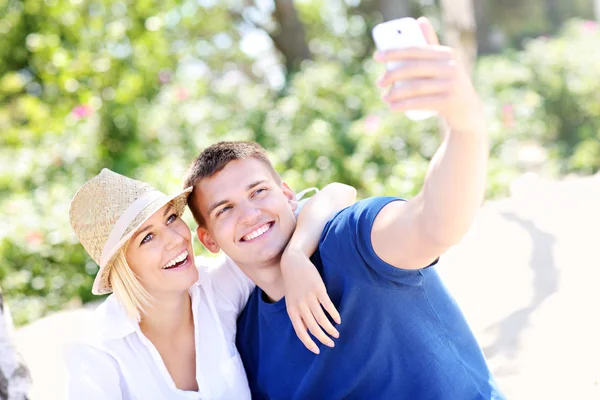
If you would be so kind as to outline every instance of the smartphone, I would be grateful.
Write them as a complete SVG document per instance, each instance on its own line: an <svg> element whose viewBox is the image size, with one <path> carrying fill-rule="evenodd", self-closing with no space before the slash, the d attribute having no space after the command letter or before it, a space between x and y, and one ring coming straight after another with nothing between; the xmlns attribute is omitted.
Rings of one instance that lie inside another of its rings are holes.
<svg viewBox="0 0 600 400"><path fill-rule="evenodd" d="M407 17L393 20L381 23L375 26L372 31L373 38L376 46L379 51L384 51L409 47L414 46L423 46L428 44L416 19ZM405 113L408 118L414 121L424 120L438 114L434 111L420 110L410 110ZM386 68L390 70L398 66L401 63L387 63Z"/></svg>

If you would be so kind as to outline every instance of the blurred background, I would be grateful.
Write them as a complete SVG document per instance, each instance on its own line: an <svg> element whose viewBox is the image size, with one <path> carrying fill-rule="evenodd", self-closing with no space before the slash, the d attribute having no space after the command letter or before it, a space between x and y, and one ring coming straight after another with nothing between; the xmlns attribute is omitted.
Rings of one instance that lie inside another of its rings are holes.
<svg viewBox="0 0 600 400"><path fill-rule="evenodd" d="M530 233L552 235L511 208L519 186L523 210L557 216L580 209L579 199L597 199L598 183L593 177L600 167L600 0L218 0L69 0L0 0L0 287L18 329L56 311L74 309L97 299L90 290L97 267L77 242L68 222L68 204L78 187L105 167L150 183L165 191L177 190L189 162L205 147L219 140L255 140L267 148L284 179L297 189L340 181L357 187L360 198L375 195L414 196L421 186L429 160L440 141L436 119L415 123L386 109L374 82L383 69L371 59L374 49L370 32L374 24L397 17L426 15L432 20L444 43L457 47L485 103L491 140L487 196L491 216L461 248L503 245L520 236L509 228L517 223ZM512 323L527 324L527 307L537 307L559 287L556 262L536 256L553 252L550 238L539 246L525 237L502 252L517 255L507 264L533 270L533 282L524 305L514 304L496 313L497 320L513 315ZM494 281L478 295L459 289L471 270L453 269L459 299L476 327L495 324L482 317L481 298L494 292ZM573 190L572 179L590 189L559 204L551 202ZM495 360L496 372L511 374L510 359ZM459 249L449 260L464 265L471 252ZM506 235L494 224L498 215L505 215ZM585 381L598 396L598 374ZM499 350L492 338L485 354L492 358ZM506 263L479 278L497 278ZM506 291L491 299L490 304L505 304ZM589 226L598 215L581 214L581 222ZM516 249L519 244L529 243L521 255ZM508 268L513 279L522 272ZM523 331L517 329L513 339L518 341ZM591 230L584 238L598 237ZM555 223L556 232L566 232Z"/></svg>

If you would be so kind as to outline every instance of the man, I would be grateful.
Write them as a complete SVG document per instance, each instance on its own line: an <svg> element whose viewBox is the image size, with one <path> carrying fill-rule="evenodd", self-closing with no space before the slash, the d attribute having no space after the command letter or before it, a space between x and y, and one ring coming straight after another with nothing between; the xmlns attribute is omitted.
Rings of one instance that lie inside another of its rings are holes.
<svg viewBox="0 0 600 400"><path fill-rule="evenodd" d="M502 399L481 351L460 310L443 285L433 266L440 254L459 241L468 229L483 198L487 155L487 138L481 103L465 71L459 67L451 50L440 45L429 22L421 18L420 23L430 45L424 47L392 51L375 56L379 62L401 62L400 66L385 73L379 84L393 87L383 99L395 110L435 110L445 119L448 129L442 144L433 159L422 191L408 202L386 196L363 200L343 210L330 220L323 232L317 250L311 259L319 269L330 297L340 312L339 339L311 353L295 338L307 332L295 332L286 313L282 272L279 264L294 228L294 193L274 171L263 149L253 143L225 142L208 147L191 165L185 184L195 186L189 205L199 225L197 233L204 246L214 253L223 250L258 285L238 321L237 343L254 398L283 399ZM316 326L306 326L317 339L327 336ZM291 249L308 245L290 243Z"/></svg>

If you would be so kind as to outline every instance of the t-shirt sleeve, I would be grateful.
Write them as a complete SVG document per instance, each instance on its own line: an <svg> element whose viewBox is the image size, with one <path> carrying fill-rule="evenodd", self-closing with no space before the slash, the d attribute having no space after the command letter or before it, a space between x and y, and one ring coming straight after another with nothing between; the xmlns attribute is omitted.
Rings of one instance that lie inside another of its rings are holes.
<svg viewBox="0 0 600 400"><path fill-rule="evenodd" d="M116 360L101 350L89 345L81 343L69 343L63 350L63 354L67 367L68 376L67 397L70 400L88 399L91 400L116 400L124 398L121 387L121 378Z"/></svg>
<svg viewBox="0 0 600 400"><path fill-rule="evenodd" d="M371 233L374 222L380 211L388 204L394 201L405 201L397 197L372 197L356 203L340 212L329 222L324 231L319 248L322 256L327 262L328 269L336 269L341 274L349 273L358 278L374 284L380 284L382 280L390 281L399 284L420 285L422 281L422 275L420 270L408 270L397 268L381 259L374 251L371 239ZM398 241L403 240L399 236Z"/></svg>

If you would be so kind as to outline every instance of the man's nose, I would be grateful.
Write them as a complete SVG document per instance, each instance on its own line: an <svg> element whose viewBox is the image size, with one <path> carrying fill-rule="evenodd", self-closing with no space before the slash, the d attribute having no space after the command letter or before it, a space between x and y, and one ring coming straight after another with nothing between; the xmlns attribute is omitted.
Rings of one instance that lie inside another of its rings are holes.
<svg viewBox="0 0 600 400"><path fill-rule="evenodd" d="M241 208L240 222L247 225L252 225L257 222L260 215L259 209L252 204L252 203L248 201L243 204Z"/></svg>

